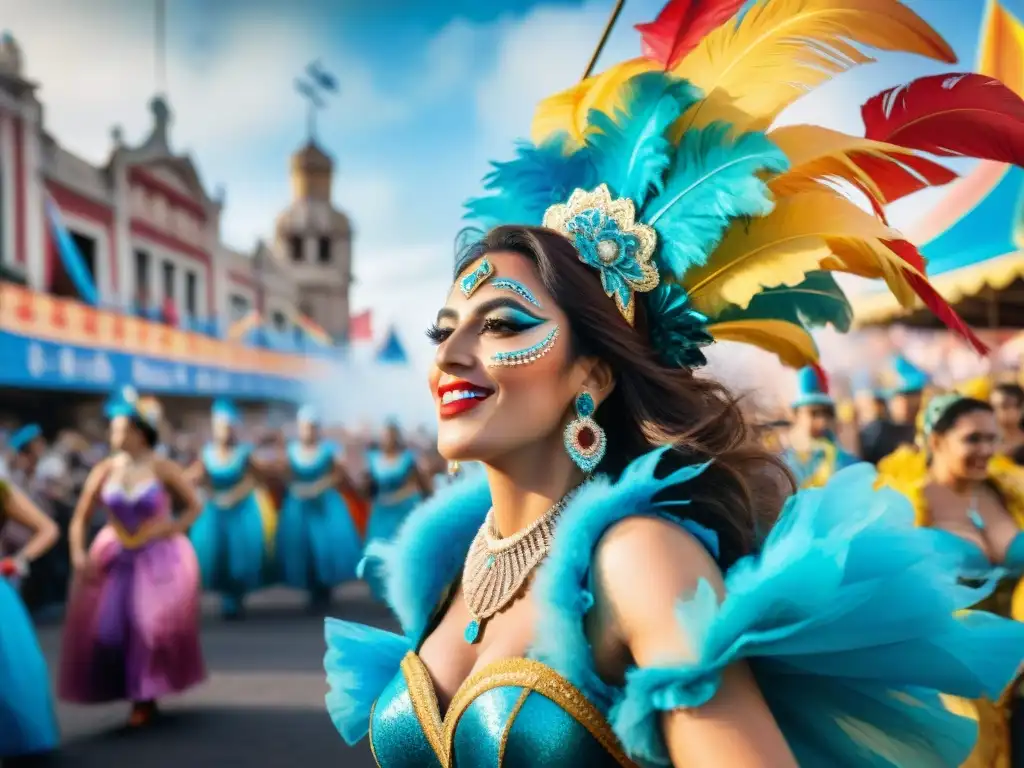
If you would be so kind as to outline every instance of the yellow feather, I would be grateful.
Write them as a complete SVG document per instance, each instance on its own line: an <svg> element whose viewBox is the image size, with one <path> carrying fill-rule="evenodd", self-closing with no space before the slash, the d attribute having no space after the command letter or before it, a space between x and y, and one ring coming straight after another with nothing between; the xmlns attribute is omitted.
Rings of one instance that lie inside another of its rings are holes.
<svg viewBox="0 0 1024 768"><path fill-rule="evenodd" d="M576 120L577 109L580 101L592 86L596 77L591 77L566 90L545 99L539 104L535 112L531 127L531 139L536 144L540 144L548 138L560 132L566 132L578 144L582 144L583 138L582 133L577 129Z"/></svg>
<svg viewBox="0 0 1024 768"><path fill-rule="evenodd" d="M887 239L899 239L899 234L843 196L823 188L777 200L775 209L765 218L734 222L705 266L691 268L683 282L696 308L712 317L731 304L745 308L756 294L766 288L799 285L807 272L822 269L848 272L866 277L897 280L904 262L880 241Z"/></svg>
<svg viewBox="0 0 1024 768"><path fill-rule="evenodd" d="M781 320L770 319L768 320L747 320L729 321L710 325L708 329L716 341L731 341L754 346L777 355L781 362L790 367L799 368L818 361L818 353L815 343L806 329Z"/></svg>
<svg viewBox="0 0 1024 768"><path fill-rule="evenodd" d="M531 138L536 144L559 132L565 132L578 144L582 144L589 112L595 109L609 115L614 114L614 110L622 105L623 84L634 76L661 68L657 62L644 58L634 58L621 63L598 75L588 78L577 85L542 101L535 113L531 128Z"/></svg>
<svg viewBox="0 0 1024 768"><path fill-rule="evenodd" d="M769 180L769 186L778 198L816 188L821 180L838 179L853 185L883 205L890 202L871 177L854 161L858 155L877 158L899 165L901 156L915 156L915 151L891 144L848 135L813 125L793 125L774 129L767 134L786 155L790 162L790 170Z"/></svg>
<svg viewBox="0 0 1024 768"><path fill-rule="evenodd" d="M915 53L949 62L957 60L951 48L931 26L896 0L764 0L747 12L738 24L727 24L713 31L672 71L705 91L705 99L692 106L676 125L677 136L694 127L701 127L718 120L733 123L738 131L766 130L778 114L796 99L840 73L873 60L855 47L854 43L885 50Z"/></svg>

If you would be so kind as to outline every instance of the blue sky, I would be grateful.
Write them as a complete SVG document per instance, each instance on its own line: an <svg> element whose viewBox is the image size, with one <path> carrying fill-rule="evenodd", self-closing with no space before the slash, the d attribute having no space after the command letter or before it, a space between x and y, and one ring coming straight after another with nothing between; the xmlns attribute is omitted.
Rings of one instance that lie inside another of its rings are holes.
<svg viewBox="0 0 1024 768"><path fill-rule="evenodd" d="M538 99L572 84L579 77L614 1L486 0L318 0L172 0L168 4L168 92L176 117L171 138L178 149L192 151L208 188L224 185L227 195L222 237L242 249L271 234L273 216L288 202L287 156L304 140L305 113L291 83L307 62L317 58L340 79L341 91L318 120L320 141L337 158L336 198L356 225L356 308L373 307L380 322L397 321L410 347L427 354L421 331L445 295L462 200L476 193L488 159L507 156L513 140L528 128L532 107ZM155 89L151 0L0 0L0 25L9 28L23 45L29 75L40 82L48 127L66 147L94 161L103 161L110 149L109 129L119 123L130 141L141 139L149 124L146 102ZM782 117L785 122L814 121L851 132L859 129L859 104L880 89L944 69L932 62L904 55L878 54L879 62L848 73L798 103ZM909 4L945 35L960 57L962 70L972 68L984 0L908 0ZM605 64L639 53L639 39L631 25L656 17L661 0L629 0L606 50ZM895 224L911 222L936 196L927 192L895 209ZM1024 0L1005 0L1011 10L1024 15Z"/></svg>

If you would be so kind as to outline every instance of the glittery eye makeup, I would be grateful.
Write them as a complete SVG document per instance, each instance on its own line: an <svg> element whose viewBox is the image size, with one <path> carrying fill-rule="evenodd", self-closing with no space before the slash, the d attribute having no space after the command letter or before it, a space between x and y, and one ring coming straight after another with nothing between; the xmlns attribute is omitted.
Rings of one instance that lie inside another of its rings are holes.
<svg viewBox="0 0 1024 768"><path fill-rule="evenodd" d="M498 353L493 356L489 367L509 367L527 364L535 362L547 354L554 346L559 334L559 328L556 324L541 341L525 349L516 351Z"/></svg>
<svg viewBox="0 0 1024 768"><path fill-rule="evenodd" d="M540 309L541 305L529 289L524 285L518 281L507 278L499 278L491 281L490 284L493 288L512 292Z"/></svg>
<svg viewBox="0 0 1024 768"><path fill-rule="evenodd" d="M505 330L514 333L527 331L542 325L548 321L533 314L513 307L508 307L486 318L484 322L484 330Z"/></svg>

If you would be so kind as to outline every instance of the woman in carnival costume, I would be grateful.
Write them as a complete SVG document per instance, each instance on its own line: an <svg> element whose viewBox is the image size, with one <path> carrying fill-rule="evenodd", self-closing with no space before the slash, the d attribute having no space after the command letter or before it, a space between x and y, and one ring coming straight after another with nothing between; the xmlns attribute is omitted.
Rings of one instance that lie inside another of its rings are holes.
<svg viewBox="0 0 1024 768"><path fill-rule="evenodd" d="M782 454L784 460L793 473L799 488L810 488L821 487L838 471L859 462L857 458L848 453L839 446L835 435L836 407L821 369L815 366L806 366L798 372L798 395L792 404L793 422L789 435L789 444Z"/></svg>
<svg viewBox="0 0 1024 768"><path fill-rule="evenodd" d="M208 480L213 491L190 535L200 565L204 588L222 594L224 617L232 619L242 617L244 596L262 585L267 565L267 531L275 516L265 495L261 498L258 492L252 446L237 440L239 414L234 404L220 399L212 408L212 442L203 448L200 461L189 471L193 481Z"/></svg>
<svg viewBox="0 0 1024 768"><path fill-rule="evenodd" d="M310 592L312 609L321 610L329 604L332 587L354 578L361 553L361 542L338 486L351 488L352 484L340 461L338 446L321 438L319 417L311 406L304 406L298 413L298 439L289 443L286 450L286 459L291 478L278 523L276 551L277 563L282 581L289 586Z"/></svg>
<svg viewBox="0 0 1024 768"><path fill-rule="evenodd" d="M892 190L878 168L849 161L845 152L866 151L874 161L897 156L931 171L933 163L908 150L806 126L761 132L788 103L831 73L867 60L851 42L953 56L932 28L895 0L876 0L851 9L847 3L759 3L700 42L671 27L674 17L708 30L712 20L671 12L645 28L646 53L545 102L536 123L538 144L521 146L517 160L498 165L485 183L493 196L470 203L470 214L490 229L460 254L451 291L430 333L438 347L431 379L440 418L438 446L445 459L482 461L487 478L447 488L411 514L385 557L388 598L404 634L327 620L328 709L341 735L351 744L368 734L379 766L664 766L752 768L958 765L973 748L977 726L941 705L940 693L973 698L1001 693L1022 660L1024 626L987 614L956 615L985 593L956 583L957 553L935 532L915 527L908 501L889 490L874 491L872 469L855 467L789 500L765 541L756 536L789 493L787 472L770 454L749 442L737 402L718 382L694 374L711 339L747 340L773 350L796 368L816 360L806 320L849 322L850 306L827 269L885 276L905 300L915 288L952 320L898 234L821 182L850 176L883 204ZM1024 103L996 83L976 98L998 95L1022 115ZM932 94L944 102L963 97L961 78ZM943 146L973 152L944 122ZM886 119L897 120L909 107L895 103ZM706 3L701 13L722 13L723 3ZM908 101L930 83L903 90Z"/></svg>
<svg viewBox="0 0 1024 768"><path fill-rule="evenodd" d="M923 428L926 462L916 479L904 476L896 487L912 501L918 525L940 530L957 544L963 555L962 575L977 581L998 580L998 589L975 607L1020 621L1024 619L1024 590L1019 581L1024 569L1024 488L1017 467L996 458L999 431L991 404L956 393L937 395L929 401L924 411ZM978 747L965 766L972 768L1010 768L1010 762L1010 719L1012 710L1021 718L1019 691L1010 686L1002 697L976 702L981 732Z"/></svg>
<svg viewBox="0 0 1024 768"><path fill-rule="evenodd" d="M367 527L366 542L367 557L360 565L361 576L369 585L374 596L378 599L383 599L383 582L378 561L373 554L381 545L391 541L408 514L432 491L431 480L418 465L416 454L404 444L397 422L389 421L385 427L383 437L378 449L370 451L367 456L369 480L373 502Z"/></svg>
<svg viewBox="0 0 1024 768"><path fill-rule="evenodd" d="M38 642L31 619L20 598L13 582L26 576L32 562L53 548L59 537L58 526L39 509L17 488L0 478L0 529L10 520L30 531L29 538L14 556L0 559L0 760L10 760L13 767L16 759L48 754L57 747L59 739L46 661Z"/></svg>
<svg viewBox="0 0 1024 768"><path fill-rule="evenodd" d="M155 454L162 416L159 404L128 389L108 407L112 454L91 471L69 527L69 542L75 573L64 626L58 694L66 701L85 704L122 700L133 702L129 726L145 726L157 714L156 700L192 687L204 680L206 674L199 640L200 574L195 552L186 535L202 509L200 502L182 467ZM107 522L87 550L84 535L97 504L107 507ZM171 497L177 499L185 511L177 518L171 514Z"/></svg>

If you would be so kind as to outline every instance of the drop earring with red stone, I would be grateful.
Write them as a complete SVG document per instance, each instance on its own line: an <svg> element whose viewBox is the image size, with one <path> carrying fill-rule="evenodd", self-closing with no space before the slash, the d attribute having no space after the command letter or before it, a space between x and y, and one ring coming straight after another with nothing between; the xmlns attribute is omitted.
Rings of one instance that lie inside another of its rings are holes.
<svg viewBox="0 0 1024 768"><path fill-rule="evenodd" d="M563 433L565 449L572 460L584 473L591 474L605 455L607 444L606 434L593 418L596 407L594 399L588 392L584 391L575 398L576 418L567 424Z"/></svg>

